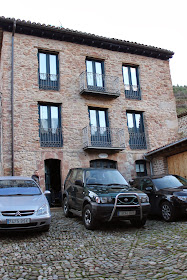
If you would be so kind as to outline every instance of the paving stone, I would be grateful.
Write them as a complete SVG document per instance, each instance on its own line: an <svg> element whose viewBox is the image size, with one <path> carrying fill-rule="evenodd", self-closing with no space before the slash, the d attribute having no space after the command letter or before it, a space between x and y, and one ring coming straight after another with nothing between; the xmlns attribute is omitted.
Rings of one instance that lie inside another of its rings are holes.
<svg viewBox="0 0 187 280"><path fill-rule="evenodd" d="M160 220L150 219L142 229L133 228L128 222L115 222L108 224L102 224L98 230L93 231L89 231L85 229L80 218L65 218L61 210L52 212L52 222L51 227L48 233L31 232L19 233L0 233L0 279L5 280L25 279L34 280L51 280L80 279L89 280L93 279L118 280L171 279L187 279L187 223L185 219L172 223L166 223Z"/></svg>

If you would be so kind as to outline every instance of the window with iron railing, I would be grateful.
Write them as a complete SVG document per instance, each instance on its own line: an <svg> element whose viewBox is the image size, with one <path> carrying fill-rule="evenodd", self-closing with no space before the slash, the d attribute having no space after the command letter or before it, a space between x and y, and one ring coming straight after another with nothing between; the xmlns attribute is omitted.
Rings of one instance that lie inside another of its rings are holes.
<svg viewBox="0 0 187 280"><path fill-rule="evenodd" d="M104 77L104 63L100 61L96 61L87 59L86 62L87 77L87 81L88 89L90 89L96 91L103 91L105 90Z"/></svg>
<svg viewBox="0 0 187 280"><path fill-rule="evenodd" d="M60 106L50 105L40 104L39 107L39 121L40 127L39 131L40 141L41 147L62 147L62 136L61 119Z"/></svg>
<svg viewBox="0 0 187 280"><path fill-rule="evenodd" d="M143 117L143 113L139 112L127 112L127 122L129 134L129 144L131 149L145 149L147 148L146 143L146 139L144 130Z"/></svg>
<svg viewBox="0 0 187 280"><path fill-rule="evenodd" d="M58 59L58 55L56 54L49 53L39 52L38 56L39 62L39 88L44 89L58 90L59 86L59 78Z"/></svg>
<svg viewBox="0 0 187 280"><path fill-rule="evenodd" d="M122 69L123 75L123 79L125 90L125 97L131 99L135 99L140 100L141 98L140 86L139 81L138 69L137 67L127 66L123 66Z"/></svg>

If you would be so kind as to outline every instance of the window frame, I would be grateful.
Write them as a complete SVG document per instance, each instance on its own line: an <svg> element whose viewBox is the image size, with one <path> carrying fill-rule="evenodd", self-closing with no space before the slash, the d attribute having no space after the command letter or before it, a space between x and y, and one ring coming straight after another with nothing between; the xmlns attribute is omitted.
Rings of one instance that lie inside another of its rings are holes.
<svg viewBox="0 0 187 280"><path fill-rule="evenodd" d="M62 147L63 143L62 134L61 115L61 104L51 103L38 103L39 122L39 131L40 143L42 147ZM47 132L44 131L43 133L40 131L42 130L41 123L41 109L40 111L41 106L46 106L47 108ZM52 126L51 109L52 107L56 107L58 110L58 125L56 129L57 129L57 132L55 133L52 132ZM55 136L56 134L56 138L53 138L53 141L48 140L47 135L47 134L50 135ZM44 140L42 140L42 134L44 134L45 134L46 141ZM56 146L55 144L56 141Z"/></svg>
<svg viewBox="0 0 187 280"><path fill-rule="evenodd" d="M127 124L129 135L129 144L131 149L147 149L146 138L145 134L144 121L143 112L141 111L137 111L127 110L126 112L127 120ZM133 126L132 128L130 127L129 126L128 114L132 114L133 118ZM138 131L136 120L136 115L140 115L140 131Z"/></svg>
<svg viewBox="0 0 187 280"><path fill-rule="evenodd" d="M105 77L104 79L105 75L104 62L105 61L101 60L87 57L85 61L86 67L86 73L92 73L93 75L93 85L89 85L88 82L88 77L86 74L87 84L88 89L94 90L97 91L104 91L105 87ZM97 84L97 80L96 75L97 75L96 68L96 63L100 63L101 64L102 80L102 86L98 86ZM92 72L88 72L87 65L87 61L93 62L92 63L92 70L93 70Z"/></svg>
<svg viewBox="0 0 187 280"><path fill-rule="evenodd" d="M59 54L55 52L46 51L42 50L38 50L38 78L39 88L41 89L50 90L54 90L58 91L59 89ZM56 80L54 81L53 82L50 78L50 55L52 55L56 56ZM40 54L45 54L46 56L46 73L41 73L40 70ZM42 74L44 74L46 75L46 79L41 79L40 75Z"/></svg>
<svg viewBox="0 0 187 280"><path fill-rule="evenodd" d="M125 97L129 99L132 99L141 100L140 79L139 81L139 67L140 66L136 65L123 64L122 66L122 70L123 82L125 90ZM136 77L136 83L137 88L135 91L133 88L135 85L132 84L132 76L131 69L135 69ZM125 80L124 69L126 67L128 71L128 84L125 84ZM125 87L129 87L129 89L127 88Z"/></svg>

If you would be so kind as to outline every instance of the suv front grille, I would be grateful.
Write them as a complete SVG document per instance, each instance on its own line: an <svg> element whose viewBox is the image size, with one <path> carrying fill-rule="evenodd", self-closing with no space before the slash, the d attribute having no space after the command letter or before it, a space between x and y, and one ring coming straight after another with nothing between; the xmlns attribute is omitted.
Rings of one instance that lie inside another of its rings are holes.
<svg viewBox="0 0 187 280"><path fill-rule="evenodd" d="M4 211L0 213L4 216L11 217L21 217L26 216L33 215L35 211L33 210L26 210L22 211L23 210L19 211Z"/></svg>
<svg viewBox="0 0 187 280"><path fill-rule="evenodd" d="M117 204L118 205L137 205L139 204L138 200L136 196L129 196L121 195L118 197ZM113 199L113 203L115 203L115 199Z"/></svg>

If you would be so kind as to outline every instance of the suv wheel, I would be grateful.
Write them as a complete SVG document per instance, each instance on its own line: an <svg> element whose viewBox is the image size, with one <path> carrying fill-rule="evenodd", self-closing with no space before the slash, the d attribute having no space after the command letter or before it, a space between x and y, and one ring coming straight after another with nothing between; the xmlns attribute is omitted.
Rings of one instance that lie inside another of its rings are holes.
<svg viewBox="0 0 187 280"><path fill-rule="evenodd" d="M96 221L93 216L91 205L90 206L89 204L85 206L83 210L83 220L84 226L87 228L85 229L92 230L96 228Z"/></svg>
<svg viewBox="0 0 187 280"><path fill-rule="evenodd" d="M145 224L147 219L145 218L141 219L131 219L130 221L133 226L139 228L143 227Z"/></svg>
<svg viewBox="0 0 187 280"><path fill-rule="evenodd" d="M69 205L67 197L65 197L63 203L63 209L65 217L72 217L73 215L69 210Z"/></svg>
<svg viewBox="0 0 187 280"><path fill-rule="evenodd" d="M166 201L162 203L161 208L161 212L163 219L167 222L169 222L174 221L175 217L174 209L172 205L168 202Z"/></svg>

